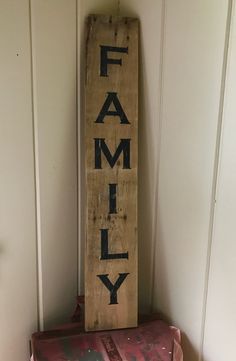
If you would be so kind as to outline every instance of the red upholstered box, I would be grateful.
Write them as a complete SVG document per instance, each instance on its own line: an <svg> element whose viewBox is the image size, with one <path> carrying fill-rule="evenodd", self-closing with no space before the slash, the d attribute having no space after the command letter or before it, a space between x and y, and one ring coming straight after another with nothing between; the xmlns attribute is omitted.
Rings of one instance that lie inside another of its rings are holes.
<svg viewBox="0 0 236 361"><path fill-rule="evenodd" d="M183 359L180 343L180 332L176 328L170 327L162 321L158 320L142 323L138 328L109 331L85 333L79 323L70 325L69 327L51 331L35 333L32 337L32 346L33 354L32 359L35 361L127 361L182 361Z"/></svg>

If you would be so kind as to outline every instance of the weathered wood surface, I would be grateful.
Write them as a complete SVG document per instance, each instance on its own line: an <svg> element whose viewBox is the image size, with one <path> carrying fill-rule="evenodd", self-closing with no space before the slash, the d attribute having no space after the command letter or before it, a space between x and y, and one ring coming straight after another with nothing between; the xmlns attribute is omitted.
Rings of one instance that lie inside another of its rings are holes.
<svg viewBox="0 0 236 361"><path fill-rule="evenodd" d="M86 141L86 187L87 191L85 269L85 327L87 331L131 327L137 326L137 184L138 142L137 138L138 120L138 19L91 15L87 21L86 64ZM108 286L115 285L119 278L120 285L116 293L109 291ZM120 143L121 153L112 159ZM114 47L108 49L104 46ZM109 158L108 150L112 157ZM101 56L103 60L101 66Z"/></svg>

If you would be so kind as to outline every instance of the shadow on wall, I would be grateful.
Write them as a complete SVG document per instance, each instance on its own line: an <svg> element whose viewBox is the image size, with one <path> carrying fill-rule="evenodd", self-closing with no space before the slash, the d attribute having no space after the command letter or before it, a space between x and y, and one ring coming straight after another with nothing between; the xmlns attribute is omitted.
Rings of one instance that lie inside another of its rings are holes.
<svg viewBox="0 0 236 361"><path fill-rule="evenodd" d="M159 260L156 270L157 274L161 275L158 280L158 289L154 289L154 303L158 306L153 309L161 316L159 317L169 324L174 326L179 327L175 322L169 315L173 315L173 304L175 300L170 298L170 285L168 279L168 266L166 260L166 256L165 245L163 239L161 225L161 219L159 219L158 225L159 233L159 237L160 237L158 245L158 250L162 256ZM190 340L185 333L181 331L181 337L182 341L181 343L183 351L184 356L184 360L193 361L199 361L199 353L197 349L193 345ZM161 309L166 311L164 312L157 312ZM160 302L164 299L164 303Z"/></svg>
<svg viewBox="0 0 236 361"><path fill-rule="evenodd" d="M68 97L72 103L67 108L72 110L67 112L68 120L68 126L63 130L63 134L54 134L55 139L58 138L58 143L61 142L60 155L57 160L49 165L50 177L51 182L48 181L48 185L51 189L49 193L54 195L52 200L54 211L51 211L51 217L46 214L46 206L44 207L46 216L43 220L44 224L48 231L48 234L43 235L45 242L45 251L43 255L43 260L45 264L45 270L43 273L43 282L48 286L48 291L44 296L45 304L48 306L44 308L44 325L45 329L51 328L68 321L68 317L73 313L77 294L77 226L77 201L74 195L77 194L77 186L75 168L71 169L71 159L74 159L72 164L76 164L75 153L76 137L74 129L76 129L75 102L75 88L71 87ZM58 269L64 269L64 278L58 279ZM53 249L53 257L51 251L47 252L48 249ZM46 265L50 265L50 270L46 269ZM48 197L42 204L49 201ZM64 254L71 255L64 258ZM50 288L50 284L57 286ZM61 301L55 303L55 299ZM70 311L68 316L68 309Z"/></svg>
<svg viewBox="0 0 236 361"><path fill-rule="evenodd" d="M118 15L119 10L120 6L120 0L101 0L97 1L91 0L86 0L82 6L83 7L85 19L88 15L94 14L113 15Z"/></svg>
<svg viewBox="0 0 236 361"><path fill-rule="evenodd" d="M151 310L152 287L153 279L153 247L154 229L153 220L154 204L153 204L156 191L155 184L151 178L152 172L152 166L155 170L155 165L150 162L153 142L148 123L148 94L144 53L142 45L142 37L140 41L139 64L140 64L139 69L139 160L138 181L139 187L138 206L139 248L139 288L140 312L150 312ZM146 97L145 100L144 93Z"/></svg>
<svg viewBox="0 0 236 361"><path fill-rule="evenodd" d="M5 252L4 246L0 243L0 261L2 258L2 256ZM1 278L1 268L0 270L0 280Z"/></svg>
<svg viewBox="0 0 236 361"><path fill-rule="evenodd" d="M139 47L139 122L138 151L139 155L138 176L138 211L139 251L139 260L138 264L139 276L139 309L140 313L147 313L151 312L152 306L153 268L154 245L156 229L155 222L156 217L155 210L155 206L157 187L157 161L158 157L157 150L158 137L153 131L153 120L152 108L151 88L149 81L150 70L147 65L147 60L144 47L145 41L142 27L142 23L140 20ZM122 4L122 16L130 16L140 19L135 9L127 6L130 4ZM155 120L158 124L158 114L155 114ZM156 102L158 102L158 94L156 94Z"/></svg>
<svg viewBox="0 0 236 361"><path fill-rule="evenodd" d="M181 336L182 338L182 346L184 355L184 359L186 360L193 361L198 361L199 359L199 353L194 347L191 343L187 336L186 336L183 332Z"/></svg>
<svg viewBox="0 0 236 361"><path fill-rule="evenodd" d="M181 345L183 352L184 357L184 361L199 361L199 354L198 350L194 347L185 333L181 331ZM173 320L172 320L164 314L162 313L158 313L158 314L160 318L161 319L170 325L174 324L173 323Z"/></svg>

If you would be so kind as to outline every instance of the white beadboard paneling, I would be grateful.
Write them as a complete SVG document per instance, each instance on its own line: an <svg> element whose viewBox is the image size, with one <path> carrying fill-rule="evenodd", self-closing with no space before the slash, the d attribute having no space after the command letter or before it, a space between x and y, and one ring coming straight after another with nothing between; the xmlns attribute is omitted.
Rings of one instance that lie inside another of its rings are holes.
<svg viewBox="0 0 236 361"><path fill-rule="evenodd" d="M234 280L236 257L234 223L236 198L235 93L236 74L235 69L236 48L235 1L234 6L224 108L223 129L212 245L211 249L211 215L217 135L219 124L220 92L223 93L222 72L224 54L227 13L232 1L210 0L156 0L139 1L133 0L2 0L0 15L0 100L0 306L0 360L23 360L28 360L28 340L32 332L37 330L38 324L46 328L67 320L73 310L79 277L79 292L83 294L84 206L84 166L83 83L85 45L84 41L85 19L90 12L139 17L140 21L140 105L139 138L139 275L140 311L148 311L153 297L153 307L164 314L186 334L184 338L184 358L189 361L201 360L201 340L204 335L203 356L204 361L228 361L234 358L236 288ZM209 284L207 259L211 250ZM208 284L206 318L205 313L206 284ZM33 77L31 77L31 54L33 65ZM32 55L30 34L32 29Z"/></svg>
<svg viewBox="0 0 236 361"><path fill-rule="evenodd" d="M24 361L29 359L29 339L32 332L37 330L37 286L35 201L32 114L30 49L29 14L29 6L28 1L9 0L2 0L0 15L0 50L1 54L0 61L0 145L0 359Z"/></svg>
<svg viewBox="0 0 236 361"><path fill-rule="evenodd" d="M40 256L39 261L39 272L41 279L41 284L39 288L40 304L40 316L41 326L47 328L69 319L74 307L77 290L77 135L76 112L76 0L58 0L44 1L32 0L32 25L33 59L34 105L36 154L37 166L38 228Z"/></svg>
<svg viewBox="0 0 236 361"><path fill-rule="evenodd" d="M224 108L222 140L221 141L220 162L216 200L213 239L212 244L211 261L206 318L205 335L203 353L203 359L207 361L229 361L235 359L235 335L236 313L235 305L236 303L236 286L235 282L236 266L236 247L235 238L236 228L235 224L236 204L236 193L235 189L236 181L236 104L235 100L236 88L236 71L235 67L236 51L236 24L235 20L236 12L235 1L233 1L233 11L232 15L233 19L231 30L230 46L226 82L226 88Z"/></svg>
<svg viewBox="0 0 236 361"><path fill-rule="evenodd" d="M166 6L163 84L163 102L159 186L158 190L156 272L154 303L157 309L161 311L175 323L187 336L184 340L185 359L189 361L197 361L201 341L202 325L202 313L204 305L205 281L207 265L208 239L210 220L214 163L217 133L225 34L228 3L220 0L209 0L191 1L181 0L177 2L167 0Z"/></svg>
<svg viewBox="0 0 236 361"><path fill-rule="evenodd" d="M157 199L158 169L160 138L160 129L162 73L162 46L163 38L164 4L162 0L154 0L140 1L130 0L130 1L120 1L120 13L124 16L131 16L139 18L140 22L140 66L139 73L140 77L139 96L139 199L139 217L138 221L139 237L139 306L140 312L150 312L153 281L153 257L156 240L156 205Z"/></svg>

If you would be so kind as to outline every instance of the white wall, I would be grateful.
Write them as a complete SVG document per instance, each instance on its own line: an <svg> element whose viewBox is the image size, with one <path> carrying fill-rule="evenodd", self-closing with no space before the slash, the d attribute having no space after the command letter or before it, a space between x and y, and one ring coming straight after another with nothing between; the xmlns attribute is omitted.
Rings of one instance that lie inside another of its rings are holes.
<svg viewBox="0 0 236 361"><path fill-rule="evenodd" d="M32 53L33 77L33 109L35 132L35 153L37 208L38 234L39 264L39 275L40 321L41 327L49 327L58 322L62 322L68 315L68 310L72 312L77 291L77 133L76 99L77 95L76 82L77 72L76 49L77 45L76 28L76 1L58 0L43 1L31 0Z"/></svg>
<svg viewBox="0 0 236 361"><path fill-rule="evenodd" d="M204 346L204 359L208 361L226 361L233 360L235 352L236 294L236 285L235 281L236 267L236 237L235 233L236 197L236 122L236 104L235 100L236 92L236 71L235 67L236 51L236 7L235 1L233 1L229 48L224 101L222 129L220 143L220 152L216 193L211 256L206 314Z"/></svg>
<svg viewBox="0 0 236 361"><path fill-rule="evenodd" d="M76 90L77 66L77 30L76 1L58 0L53 1L3 0L0 5L1 101L0 143L1 147L0 180L0 302L0 360L27 360L29 353L29 339L32 332L37 330L38 326L42 329L67 320L74 310L77 292L77 251L78 247L77 224L77 119Z"/></svg>
<svg viewBox="0 0 236 361"><path fill-rule="evenodd" d="M139 199L139 295L141 312L156 310L182 329L185 360L228 361L234 358L235 289L233 285L235 266L234 261L235 167L234 116L236 111L234 101L236 74L234 68L236 38L234 16L236 11L234 4L231 18L231 1L211 0L144 0L2 0L0 6L1 93L0 158L0 360L11 360L16 353L19 361L28 359L28 339L33 331L53 326L68 319L74 308L76 292L83 293L84 205L83 83L84 59L84 19L90 12L136 16L141 19L140 46ZM230 52L227 52L230 33ZM220 333L222 344L218 342Z"/></svg>
<svg viewBox="0 0 236 361"><path fill-rule="evenodd" d="M162 97L162 118L157 213L157 244L156 248L154 301L155 309L159 309L184 331L185 335L183 339L186 360L194 361L198 359L202 344L203 322L205 302L205 291L207 280L207 270L209 251L213 185L220 98L226 24L227 18L227 3L220 0L181 0L177 1L166 1L164 40L163 84Z"/></svg>
<svg viewBox="0 0 236 361"><path fill-rule="evenodd" d="M0 66L0 82L1 86L0 107L0 360L12 360L19 356L19 360L23 361L28 353L28 339L31 332L37 328L37 276L35 202L34 163L32 108L31 75L29 16L28 1L9 0L2 0L0 7L0 51L1 55Z"/></svg>

